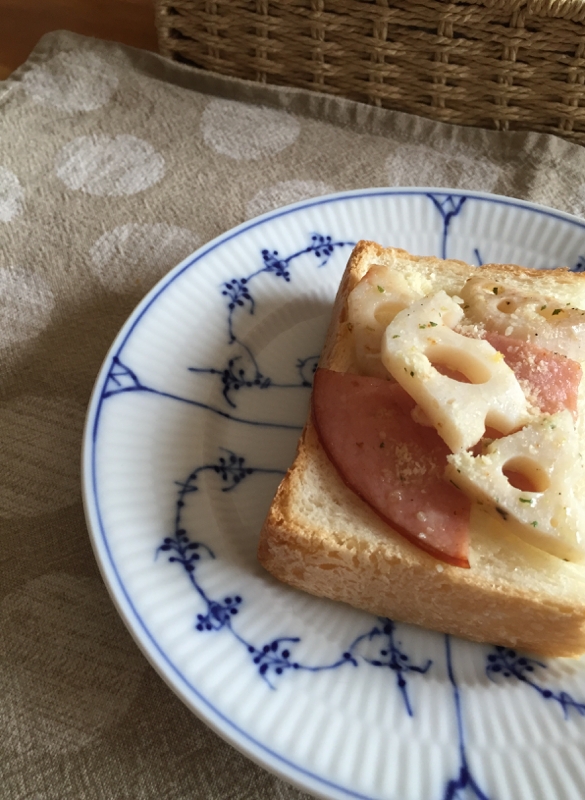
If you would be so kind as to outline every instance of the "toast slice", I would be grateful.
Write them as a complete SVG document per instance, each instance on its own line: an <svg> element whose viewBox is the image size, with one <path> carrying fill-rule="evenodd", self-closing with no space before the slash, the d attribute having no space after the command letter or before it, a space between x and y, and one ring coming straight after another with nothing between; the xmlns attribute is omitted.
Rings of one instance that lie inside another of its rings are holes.
<svg viewBox="0 0 585 800"><path fill-rule="evenodd" d="M293 463L279 487L260 534L258 556L260 563L277 579L312 594L347 603L370 613L478 641L520 649L547 656L576 656L585 651L585 567L550 555L517 537L475 503L471 510L469 570L443 563L399 535L345 484L322 448L310 413ZM411 284L420 284L426 294L443 289L450 295L458 295L468 278L478 273L476 268L462 262L412 256L401 250L384 248L372 242L359 242L352 253L339 288L319 366L339 372L360 373L348 320L348 295L373 264L385 264L402 273ZM561 304L585 309L585 276L564 270L540 271L513 266L486 265L481 272L490 278L545 296L554 296ZM578 435L585 443L585 390L581 387L579 398Z"/></svg>

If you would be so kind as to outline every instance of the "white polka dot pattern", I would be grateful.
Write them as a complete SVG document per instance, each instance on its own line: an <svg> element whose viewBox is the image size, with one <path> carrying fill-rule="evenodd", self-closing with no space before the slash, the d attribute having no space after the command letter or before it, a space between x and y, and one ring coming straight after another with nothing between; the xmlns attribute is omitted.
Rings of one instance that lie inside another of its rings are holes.
<svg viewBox="0 0 585 800"><path fill-rule="evenodd" d="M64 508L81 501L80 486L80 459L81 439L85 414L85 408L69 398L32 396L28 395L0 403L0 476L0 518L30 517Z"/></svg>
<svg viewBox="0 0 585 800"><path fill-rule="evenodd" d="M40 751L55 755L78 750L90 743L124 715L138 691L145 661L116 618L116 612L99 582L91 578L60 574L45 575L29 582L5 598L0 607L0 683L3 689L2 719L2 745L23 755Z"/></svg>
<svg viewBox="0 0 585 800"><path fill-rule="evenodd" d="M257 193L247 204L247 217L254 217L284 205L300 201L308 198L326 194L334 191L334 187L321 181L297 180L289 180L280 182Z"/></svg>
<svg viewBox="0 0 585 800"><path fill-rule="evenodd" d="M277 154L295 142L300 133L300 125L297 119L286 112L265 107L257 107L234 101L219 99L213 99L205 108L201 121L203 137L206 144L216 152L238 160L254 160Z"/></svg>
<svg viewBox="0 0 585 800"><path fill-rule="evenodd" d="M6 167L0 166L0 222L8 222L23 211L24 203L24 191L16 175Z"/></svg>
<svg viewBox="0 0 585 800"><path fill-rule="evenodd" d="M22 87L29 97L35 102L51 106L61 110L70 112L95 110L109 102L118 85L118 78L114 69L93 52L70 51L57 54L42 65L35 66L23 76Z"/></svg>
<svg viewBox="0 0 585 800"><path fill-rule="evenodd" d="M56 161L56 174L70 189L82 191L94 196L117 196L132 195L151 187L163 178L165 170L164 159L149 142L131 135L122 134L117 136L95 135L78 137L64 146L58 154Z"/></svg>
<svg viewBox="0 0 585 800"><path fill-rule="evenodd" d="M489 191L493 190L500 176L500 172L493 161L481 157L475 150L470 151L460 144L453 146L443 142L437 146L408 143L400 145L387 157L385 166L389 185L400 186L447 186L453 188Z"/></svg>
<svg viewBox="0 0 585 800"><path fill-rule="evenodd" d="M34 337L45 328L50 318L55 302L54 294L44 279L36 273L28 272L18 267L13 266L0 270L0 350Z"/></svg>
<svg viewBox="0 0 585 800"><path fill-rule="evenodd" d="M128 224L117 227L103 234L91 247L90 256L94 271L101 283L109 290L121 292L128 289L137 288L146 291L169 270L196 249L200 241L198 236L188 229L164 223L150 224Z"/></svg>

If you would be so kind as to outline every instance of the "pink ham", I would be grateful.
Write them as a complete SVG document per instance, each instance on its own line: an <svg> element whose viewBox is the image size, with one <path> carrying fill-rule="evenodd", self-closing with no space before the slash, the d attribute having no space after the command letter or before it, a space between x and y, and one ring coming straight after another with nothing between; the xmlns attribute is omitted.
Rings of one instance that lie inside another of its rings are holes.
<svg viewBox="0 0 585 800"><path fill-rule="evenodd" d="M410 414L415 403L399 385L382 379L318 369L315 375L312 399L313 420L322 446L346 485L360 497L386 522L415 545L448 564L469 568L468 554L470 501L443 477L448 448L433 428L424 427L414 422Z"/></svg>
<svg viewBox="0 0 585 800"><path fill-rule="evenodd" d="M552 413L567 409L576 415L577 407L578 391L582 373L580 364L567 357L524 341L512 338L493 332L487 332L485 338L495 349L502 353L506 362L514 372L517 378L543 413Z"/></svg>

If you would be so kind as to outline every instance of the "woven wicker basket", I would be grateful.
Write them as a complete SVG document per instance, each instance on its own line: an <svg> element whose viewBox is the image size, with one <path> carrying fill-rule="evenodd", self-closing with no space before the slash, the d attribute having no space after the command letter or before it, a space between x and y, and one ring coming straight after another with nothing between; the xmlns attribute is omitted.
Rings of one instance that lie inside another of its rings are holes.
<svg viewBox="0 0 585 800"><path fill-rule="evenodd" d="M156 0L160 52L180 61L223 74L269 83L308 88L448 122L489 128L546 131L585 145L585 0L300 0Z"/></svg>

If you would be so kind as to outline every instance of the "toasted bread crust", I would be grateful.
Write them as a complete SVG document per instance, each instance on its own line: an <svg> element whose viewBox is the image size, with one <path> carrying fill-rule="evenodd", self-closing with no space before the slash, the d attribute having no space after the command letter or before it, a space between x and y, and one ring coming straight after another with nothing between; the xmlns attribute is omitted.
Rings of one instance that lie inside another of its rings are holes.
<svg viewBox="0 0 585 800"><path fill-rule="evenodd" d="M321 447L309 414L293 464L280 485L261 531L258 550L259 562L279 580L310 593L346 603L372 613L470 639L521 649L548 656L576 656L585 651L585 573L502 533L494 537L491 524L480 511L472 518L470 570L445 565L411 544L383 522L343 482ZM340 371L355 371L347 322L346 297L373 262L406 258L415 268L429 271L449 270L450 279L463 283L475 269L463 262L414 257L401 250L383 248L373 242L360 242L352 253L338 291L319 366ZM489 265L485 270L495 277L524 281L541 281L550 294L552 273L544 274L514 266ZM578 286L585 298L585 276L561 271L553 273L562 285Z"/></svg>

